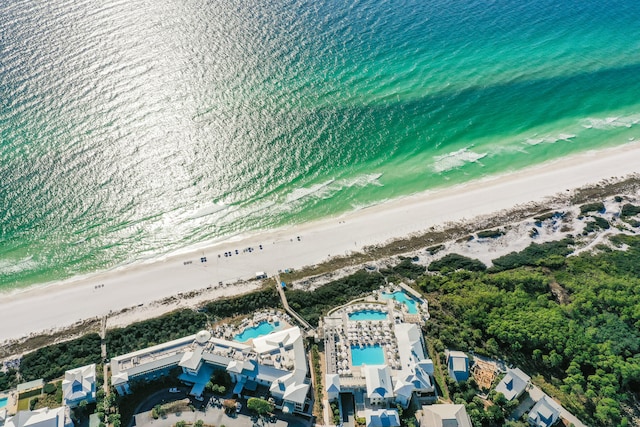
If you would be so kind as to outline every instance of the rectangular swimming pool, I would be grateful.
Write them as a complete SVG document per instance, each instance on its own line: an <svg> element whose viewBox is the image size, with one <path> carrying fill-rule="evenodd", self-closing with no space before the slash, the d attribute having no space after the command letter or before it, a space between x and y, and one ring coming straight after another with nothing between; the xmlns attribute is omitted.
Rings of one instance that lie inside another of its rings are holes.
<svg viewBox="0 0 640 427"><path fill-rule="evenodd" d="M374 321L387 320L387 314L381 311L377 310L361 310L349 314L349 320L356 321Z"/></svg>
<svg viewBox="0 0 640 427"><path fill-rule="evenodd" d="M0 398L0 408L2 408L6 406L7 404L8 398L4 397L5 398Z"/></svg>
<svg viewBox="0 0 640 427"><path fill-rule="evenodd" d="M351 346L351 350L352 366L373 365L381 365L385 363L384 352L383 348L380 345L376 344L377 345L361 347L357 346Z"/></svg>

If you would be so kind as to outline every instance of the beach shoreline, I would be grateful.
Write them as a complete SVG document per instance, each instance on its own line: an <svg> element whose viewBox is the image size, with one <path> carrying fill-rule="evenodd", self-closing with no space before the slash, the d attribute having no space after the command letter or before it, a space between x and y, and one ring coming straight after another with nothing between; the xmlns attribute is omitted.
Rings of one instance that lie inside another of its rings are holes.
<svg viewBox="0 0 640 427"><path fill-rule="evenodd" d="M295 269L324 262L335 256L345 256L369 246L379 245L448 223L471 221L475 218L493 214L533 202L541 202L584 186L610 179L621 179L637 172L640 164L640 143L633 142L617 147L581 153L510 173L488 177L462 184L403 197L326 219L229 239L188 252L167 255L154 262L142 262L49 284L36 286L0 295L3 310L0 314L0 342L24 337L32 334L66 327L83 320L117 313L126 308L148 306L157 301L187 293L198 292L210 299L219 298L253 289L259 285L258 281L232 286L228 284L250 280L261 270L272 276L280 270Z"/></svg>

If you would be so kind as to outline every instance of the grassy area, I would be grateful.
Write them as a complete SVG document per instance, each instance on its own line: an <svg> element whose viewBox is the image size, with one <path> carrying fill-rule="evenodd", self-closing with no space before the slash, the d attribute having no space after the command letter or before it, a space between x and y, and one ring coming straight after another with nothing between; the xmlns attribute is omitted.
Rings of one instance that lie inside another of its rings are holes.
<svg viewBox="0 0 640 427"><path fill-rule="evenodd" d="M27 410L29 410L29 405L31 398L32 397L28 397L28 398L19 399L18 402L18 411Z"/></svg>
<svg viewBox="0 0 640 427"><path fill-rule="evenodd" d="M322 371L321 366L321 358L318 349L318 345L313 345L311 353L313 380L315 387L315 396L313 412L314 416L319 420L323 420L323 408L322 404L323 394Z"/></svg>
<svg viewBox="0 0 640 427"><path fill-rule="evenodd" d="M445 377L443 373L443 369L438 352L436 350L431 340L426 340L428 353L432 359L434 364L434 378L436 382L437 388L441 391L442 395L441 397L445 400L449 401L449 393Z"/></svg>

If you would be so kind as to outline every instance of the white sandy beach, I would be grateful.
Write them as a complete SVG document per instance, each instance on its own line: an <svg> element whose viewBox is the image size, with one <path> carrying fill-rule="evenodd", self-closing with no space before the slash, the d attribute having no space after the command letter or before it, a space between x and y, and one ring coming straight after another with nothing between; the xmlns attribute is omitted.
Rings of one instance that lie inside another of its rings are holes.
<svg viewBox="0 0 640 427"><path fill-rule="evenodd" d="M0 342L47 330L68 326L80 320L103 315L143 304L148 310L138 310L139 316L148 317L160 313L160 309L152 309L152 302L182 293L211 287L199 299L210 299L247 291L258 285L245 284L241 289L232 286L218 287L219 282L227 283L253 278L256 271L264 271L271 275L281 269L301 267L318 263L330 257L359 250L365 246L381 243L451 221L467 220L534 201L540 202L559 193L614 177L620 178L640 171L640 143L632 143L621 147L573 156L525 170L446 189L422 193L329 219L285 229L269 231L234 242L225 242L193 253L181 255L151 264L141 264L117 271L106 272L46 287L34 288L10 295L0 295ZM253 253L243 252L246 247L254 247ZM223 255L228 251L234 252L230 258ZM208 262L199 261L205 255Z"/></svg>

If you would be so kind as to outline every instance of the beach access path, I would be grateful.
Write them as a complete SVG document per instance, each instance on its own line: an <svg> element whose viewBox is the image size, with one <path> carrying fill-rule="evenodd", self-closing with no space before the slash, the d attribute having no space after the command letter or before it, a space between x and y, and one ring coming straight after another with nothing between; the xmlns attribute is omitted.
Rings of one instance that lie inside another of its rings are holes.
<svg viewBox="0 0 640 427"><path fill-rule="evenodd" d="M581 154L506 175L484 179L459 186L417 194L332 218L288 228L268 231L251 236L222 242L204 249L146 264L139 264L45 287L37 287L17 293L0 295L0 342L71 325L84 319L100 317L131 307L136 307L184 293L201 290L211 299L238 294L239 289L229 283L255 278L255 271L264 271L272 277L279 270L317 264L335 255L347 255L368 245L379 244L452 221L471 220L478 216L491 214L534 201L542 202L559 193L614 177L620 178L639 171L640 159L640 143L634 142L615 148ZM257 281L244 285L243 291L259 286ZM231 252L232 256L224 256L224 252ZM253 251L242 251L250 247Z"/></svg>

